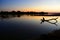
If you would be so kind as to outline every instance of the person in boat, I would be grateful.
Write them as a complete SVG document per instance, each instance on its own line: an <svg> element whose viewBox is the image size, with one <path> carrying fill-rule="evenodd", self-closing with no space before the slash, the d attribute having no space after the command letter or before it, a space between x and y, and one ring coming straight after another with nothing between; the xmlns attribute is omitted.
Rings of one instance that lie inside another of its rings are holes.
<svg viewBox="0 0 60 40"><path fill-rule="evenodd" d="M45 20L44 16L42 20L41 18L41 24L46 21L47 22L51 23L51 24L55 24L56 25L57 21L56 19L58 19L58 18L54 18L47 20ZM51 20L55 20L56 22L52 23L52 22L48 22Z"/></svg>
<svg viewBox="0 0 60 40"><path fill-rule="evenodd" d="M44 16L43 19L41 19L42 22L47 21L47 22L51 20L55 20L59 18L54 18L47 20L45 20Z"/></svg>
<svg viewBox="0 0 60 40"><path fill-rule="evenodd" d="M43 19L41 19L42 22L46 21L50 21L49 20L45 20L44 16Z"/></svg>

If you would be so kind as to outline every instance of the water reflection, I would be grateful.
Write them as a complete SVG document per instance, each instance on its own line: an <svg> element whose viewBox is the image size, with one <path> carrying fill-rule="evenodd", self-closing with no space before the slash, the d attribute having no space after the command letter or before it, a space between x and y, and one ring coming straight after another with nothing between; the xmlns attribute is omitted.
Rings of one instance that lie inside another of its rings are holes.
<svg viewBox="0 0 60 40"><path fill-rule="evenodd" d="M0 15L0 18L4 19L9 18L19 17L23 15Z"/></svg>
<svg viewBox="0 0 60 40"><path fill-rule="evenodd" d="M45 23L43 22L48 22L48 23L53 24L57 26L57 23L56 25L58 17L56 18L48 19L47 21L43 16L43 19L41 19L41 23L39 24ZM56 22L50 22L50 21L54 20Z"/></svg>
<svg viewBox="0 0 60 40"><path fill-rule="evenodd" d="M36 16L28 15L24 15L20 14L22 15L6 15L8 16L4 15L0 15L0 20L3 20L1 21L0 22L0 28L1 36L3 36L2 39L8 39L6 40L11 39L16 40L14 39L21 40L27 40L35 38L40 37L40 35L49 33L50 32L54 30L56 30L60 29L60 17L59 15L59 19L57 16ZM50 22L50 20L53 20L55 21L52 21L53 23ZM53 25L51 25L48 23L55 24ZM40 23L40 19L42 19L41 21L41 25ZM58 24L58 26L56 27L57 26L53 26ZM46 21L47 23L45 23ZM43 19L43 17L44 17L44 18ZM51 19L51 18L52 18L53 19ZM5 19L7 20L4 20ZM45 24L42 24L43 23ZM59 22L58 22L58 21L59 21Z"/></svg>

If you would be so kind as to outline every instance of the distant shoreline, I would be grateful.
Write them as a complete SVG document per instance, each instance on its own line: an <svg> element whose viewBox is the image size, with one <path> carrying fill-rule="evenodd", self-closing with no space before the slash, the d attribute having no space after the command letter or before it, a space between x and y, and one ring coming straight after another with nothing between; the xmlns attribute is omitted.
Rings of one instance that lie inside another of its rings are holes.
<svg viewBox="0 0 60 40"><path fill-rule="evenodd" d="M9 12L7 11L2 11L1 10L0 15L29 15L36 16L60 16L60 13L52 13L49 15L49 13L47 12L26 12L16 11L18 12L14 11Z"/></svg>

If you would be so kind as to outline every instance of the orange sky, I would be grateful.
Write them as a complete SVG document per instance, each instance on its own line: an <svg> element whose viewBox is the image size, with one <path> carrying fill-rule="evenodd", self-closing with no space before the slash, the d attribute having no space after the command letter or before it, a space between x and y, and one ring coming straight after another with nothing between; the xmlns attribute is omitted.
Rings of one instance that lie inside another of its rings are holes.
<svg viewBox="0 0 60 40"><path fill-rule="evenodd" d="M17 10L22 11L33 11L38 12L42 11L47 12L60 12L60 0L0 0L0 11L14 11L12 10L19 11Z"/></svg>

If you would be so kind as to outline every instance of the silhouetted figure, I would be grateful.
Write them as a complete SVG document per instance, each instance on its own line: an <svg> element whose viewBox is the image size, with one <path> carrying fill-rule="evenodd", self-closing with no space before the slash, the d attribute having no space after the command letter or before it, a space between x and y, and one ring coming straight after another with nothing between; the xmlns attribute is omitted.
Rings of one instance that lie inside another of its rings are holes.
<svg viewBox="0 0 60 40"><path fill-rule="evenodd" d="M40 20L42 21L43 23L45 19L46 18L44 18Z"/></svg>
<svg viewBox="0 0 60 40"><path fill-rule="evenodd" d="M41 24L46 21L48 22L50 20L45 20L44 16L42 20L41 18Z"/></svg>
<svg viewBox="0 0 60 40"><path fill-rule="evenodd" d="M53 24L55 24L57 27L57 23L56 25L57 22L57 20L55 19L59 19L57 18L53 18L48 20L45 20L44 16L42 20L41 18L41 24L46 21L47 22ZM56 22L52 23L53 22L48 22L52 20L55 20L56 21Z"/></svg>

